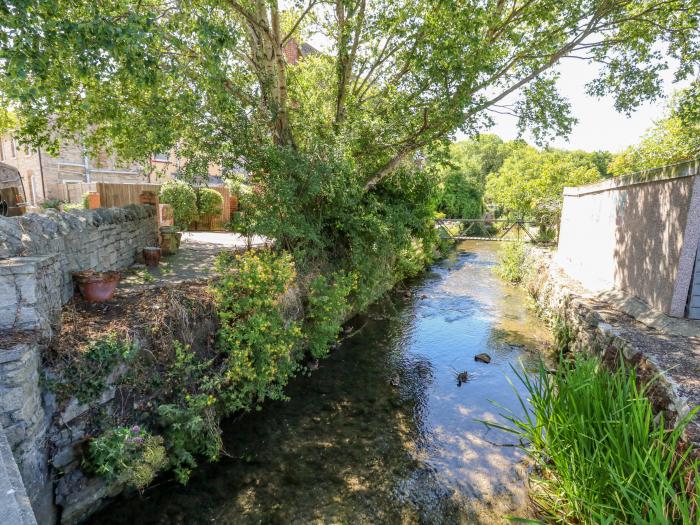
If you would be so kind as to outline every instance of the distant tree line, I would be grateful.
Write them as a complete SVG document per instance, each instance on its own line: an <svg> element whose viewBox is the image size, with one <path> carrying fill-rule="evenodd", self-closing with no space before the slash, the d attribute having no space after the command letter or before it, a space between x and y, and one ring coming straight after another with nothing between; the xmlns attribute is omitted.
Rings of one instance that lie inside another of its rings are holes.
<svg viewBox="0 0 700 525"><path fill-rule="evenodd" d="M608 165L614 156L606 151L588 152L577 150L571 151L551 148L539 149L521 140L504 141L495 135L484 134L474 139L466 140L452 144L447 155L435 162L440 182L440 199L438 210L451 218L480 218L489 206L496 214L535 220L546 223L554 223L558 217L563 186L574 186L594 182L610 176Z"/></svg>

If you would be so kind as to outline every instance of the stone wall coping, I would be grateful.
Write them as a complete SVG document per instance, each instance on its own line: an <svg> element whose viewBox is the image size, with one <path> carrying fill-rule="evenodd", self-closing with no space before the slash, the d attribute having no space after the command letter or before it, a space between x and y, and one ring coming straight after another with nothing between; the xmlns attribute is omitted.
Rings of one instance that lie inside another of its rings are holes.
<svg viewBox="0 0 700 525"><path fill-rule="evenodd" d="M576 197L608 191L618 190L637 185L695 176L700 175L700 157L691 160L658 168L642 171L610 178L600 182L574 187L566 187L562 190L564 196Z"/></svg>
<svg viewBox="0 0 700 525"><path fill-rule="evenodd" d="M10 446L6 438L4 431L0 426L0 521L5 525L38 525L28 497L18 468Z"/></svg>
<svg viewBox="0 0 700 525"><path fill-rule="evenodd" d="M12 273L32 273L36 271L35 264L43 264L47 262L52 262L58 259L58 254L48 254L46 255L23 256L11 257L4 259L0 259L0 271L4 268L8 269Z"/></svg>
<svg viewBox="0 0 700 525"><path fill-rule="evenodd" d="M55 238L64 236L72 232L103 228L156 217L157 211L153 205L131 204L123 207L105 208L99 208L91 210L74 210L66 212L61 212L51 209L47 210L43 213L28 213L24 215L13 217L0 217L0 260L15 256L27 255L25 243L30 243L37 239L49 240Z"/></svg>

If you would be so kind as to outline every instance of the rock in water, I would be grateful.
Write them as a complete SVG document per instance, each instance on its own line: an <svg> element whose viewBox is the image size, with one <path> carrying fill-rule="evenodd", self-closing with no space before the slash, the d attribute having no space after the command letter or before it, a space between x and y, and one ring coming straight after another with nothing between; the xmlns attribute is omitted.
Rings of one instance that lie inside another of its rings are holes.
<svg viewBox="0 0 700 525"><path fill-rule="evenodd" d="M457 374L457 378L458 386L460 386L464 383L466 383L468 379L468 375L467 371L464 371Z"/></svg>
<svg viewBox="0 0 700 525"><path fill-rule="evenodd" d="M484 353L479 353L481 354L477 354L474 358L476 362L477 361L482 362L487 364L491 362L491 358L488 354Z"/></svg>

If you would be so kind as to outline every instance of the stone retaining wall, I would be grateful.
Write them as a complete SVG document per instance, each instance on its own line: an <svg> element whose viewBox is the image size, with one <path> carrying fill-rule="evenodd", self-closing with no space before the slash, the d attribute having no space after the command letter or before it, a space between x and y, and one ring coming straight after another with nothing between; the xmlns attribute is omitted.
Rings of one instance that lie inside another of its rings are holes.
<svg viewBox="0 0 700 525"><path fill-rule="evenodd" d="M10 218L0 217L0 422L16 460L39 525L55 522L53 483L50 475L47 433L50 423L52 409L45 410L46 405L40 382L41 353L43 349L59 329L61 307L70 299L74 291L71 272L93 269L99 271L120 270L134 263L144 246L154 245L158 239L155 207L131 205L127 207L63 213L53 211Z"/></svg>
<svg viewBox="0 0 700 525"><path fill-rule="evenodd" d="M648 327L584 290L567 276L552 258L552 253L534 247L529 253L527 263L528 269L525 285L543 316L549 318L553 325L566 328L569 350L598 355L610 367L617 367L622 357L627 365L635 367L641 380L645 382L653 381L653 387L647 392L657 413L663 413L666 421L674 424L694 407L700 405L700 392L696 370L700 352L700 338L668 334ZM697 416L687 427L685 439L700 452L700 420Z"/></svg>
<svg viewBox="0 0 700 525"><path fill-rule="evenodd" d="M72 272L90 269L98 271L119 270L131 265L139 255L143 247L155 245L157 240L156 212L154 207L133 205L125 207L61 213L50 210L45 214L29 214L24 216L0 219L0 289L4 291L0 297L0 331L37 330L44 336L50 337L52 330L56 325L61 306L67 302L73 294Z"/></svg>

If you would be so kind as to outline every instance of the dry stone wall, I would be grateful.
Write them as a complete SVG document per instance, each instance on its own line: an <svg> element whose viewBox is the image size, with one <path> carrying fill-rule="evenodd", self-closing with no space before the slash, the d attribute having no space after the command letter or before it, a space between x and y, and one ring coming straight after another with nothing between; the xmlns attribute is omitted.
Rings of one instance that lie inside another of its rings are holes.
<svg viewBox="0 0 700 525"><path fill-rule="evenodd" d="M51 408L46 411L46 396L40 385L41 352L44 346L59 329L61 307L74 293L71 272L93 269L97 271L120 270L131 265L136 260L144 246L153 246L158 239L155 207L132 205L126 207L62 213L53 211L10 218L0 217L0 433L4 433L12 450L39 524L55 522L53 486L49 471L47 430L50 426Z"/></svg>
<svg viewBox="0 0 700 525"><path fill-rule="evenodd" d="M90 269L98 271L118 270L127 267L135 261L143 247L155 245L157 236L155 207L131 205L126 207L62 213L51 210L45 214L29 214L24 216L0 219L0 288L4 292L0 298L0 331L25 330L38 330L48 337L57 321L60 308L73 294L72 272Z"/></svg>

